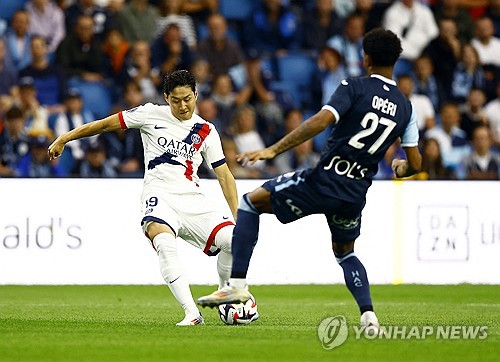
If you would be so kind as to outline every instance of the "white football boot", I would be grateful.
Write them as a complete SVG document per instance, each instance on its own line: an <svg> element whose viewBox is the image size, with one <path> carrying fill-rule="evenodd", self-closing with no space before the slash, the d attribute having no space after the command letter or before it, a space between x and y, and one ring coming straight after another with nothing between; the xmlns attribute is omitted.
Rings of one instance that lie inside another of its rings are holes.
<svg viewBox="0 0 500 362"><path fill-rule="evenodd" d="M191 314L186 315L184 319L176 324L176 326L186 326L201 325L205 325L204 319L201 313L197 314L199 315Z"/></svg>
<svg viewBox="0 0 500 362"><path fill-rule="evenodd" d="M381 328L377 317L373 311L366 311L361 315L360 322L365 334L370 336L381 335L384 333L383 329Z"/></svg>
<svg viewBox="0 0 500 362"><path fill-rule="evenodd" d="M240 303L244 303L250 299L251 295L247 288L242 289L234 287L230 285L226 285L226 286L214 292L209 295L201 297L197 299L197 303L202 306L215 307L222 304Z"/></svg>

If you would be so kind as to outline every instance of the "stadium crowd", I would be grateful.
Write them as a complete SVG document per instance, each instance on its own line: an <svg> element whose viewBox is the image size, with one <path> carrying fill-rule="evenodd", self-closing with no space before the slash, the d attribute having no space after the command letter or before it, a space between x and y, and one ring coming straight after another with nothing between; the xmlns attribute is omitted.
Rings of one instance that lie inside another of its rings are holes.
<svg viewBox="0 0 500 362"><path fill-rule="evenodd" d="M410 98L418 114L424 168L413 179L425 180L476 179L500 180L500 0L385 0L149 0L3 0L0 9L0 177L143 177L144 165L141 137L137 130L119 131L70 143L62 158L52 161L48 160L47 147L55 137L79 125L124 109L130 109L146 102L163 103L162 76L176 69L190 69L197 81L199 96L197 110L201 117L215 124L221 135L229 166L236 178L266 178L315 164L330 130L279 156L271 163L262 162L243 168L233 159L237 153L261 148L274 142L317 111L328 99L342 79L364 75L361 43L365 32L378 26L393 30L402 40L403 52L393 74L402 92ZM393 179L390 161L403 150L395 143L380 164L377 179ZM204 169L200 176L211 177L210 170Z"/></svg>

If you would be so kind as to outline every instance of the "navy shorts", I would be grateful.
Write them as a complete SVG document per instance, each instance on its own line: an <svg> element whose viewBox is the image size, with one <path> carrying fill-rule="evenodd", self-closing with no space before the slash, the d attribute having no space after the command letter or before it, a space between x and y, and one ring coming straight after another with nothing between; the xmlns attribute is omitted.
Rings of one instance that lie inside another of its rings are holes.
<svg viewBox="0 0 500 362"><path fill-rule="evenodd" d="M305 171L297 171L284 174L268 181L261 186L271 193L271 204L273 212L281 223L287 223L292 222L306 216L313 214L324 214L327 220L332 236L332 241L338 243L346 243L354 240L360 235L361 219L361 212L365 204L365 201L357 203L350 202L334 197L329 197L319 193L310 185L311 181L305 175Z"/></svg>

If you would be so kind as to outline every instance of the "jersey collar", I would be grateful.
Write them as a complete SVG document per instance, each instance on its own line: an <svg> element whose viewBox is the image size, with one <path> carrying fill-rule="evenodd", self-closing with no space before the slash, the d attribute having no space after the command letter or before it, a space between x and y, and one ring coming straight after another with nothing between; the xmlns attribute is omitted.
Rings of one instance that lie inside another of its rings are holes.
<svg viewBox="0 0 500 362"><path fill-rule="evenodd" d="M378 74L371 74L370 77L374 77L379 79L385 82L395 86L397 85L395 81L391 79L390 79Z"/></svg>

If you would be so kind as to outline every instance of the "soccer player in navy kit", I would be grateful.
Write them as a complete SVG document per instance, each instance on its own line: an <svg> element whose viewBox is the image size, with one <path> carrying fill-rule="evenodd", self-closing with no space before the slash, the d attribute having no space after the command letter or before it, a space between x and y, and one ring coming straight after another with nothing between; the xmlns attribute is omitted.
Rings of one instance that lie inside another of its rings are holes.
<svg viewBox="0 0 500 362"><path fill-rule="evenodd" d="M260 213L274 213L281 223L287 223L312 214L325 214L332 236L332 245L337 261L343 269L346 284L360 308L362 326L373 328L372 332L379 333L379 322L373 310L367 275L364 267L354 253L354 241L360 235L361 212L365 204L367 191L377 170L377 165L391 144L399 138L406 153L406 160L393 159L392 166L397 178L409 176L419 171L421 164L421 156L418 149L418 130L416 116L410 102L398 89L392 78L393 67L401 52L401 43L397 36L390 31L377 28L366 34L363 41L364 61L368 76L343 80L325 106L296 129L268 148L251 152L242 153L237 159L245 165L260 160L271 159L318 134L333 122L334 128L322 153L320 162L315 168L284 174L265 183L254 191L244 195L239 205L237 223L233 233L232 249L233 259L231 278L227 286L209 295L198 299L199 305L210 306L248 300L250 296L246 283L246 275L252 253L258 237Z"/></svg>

